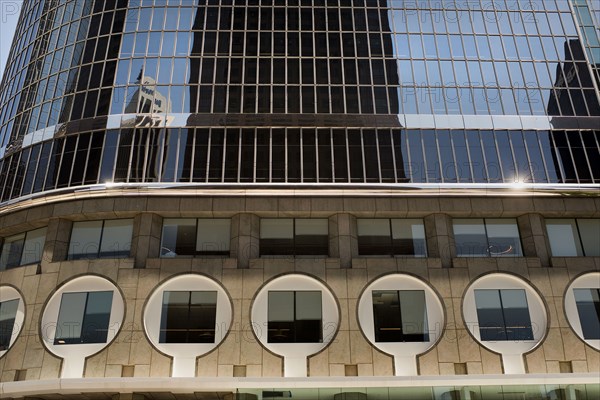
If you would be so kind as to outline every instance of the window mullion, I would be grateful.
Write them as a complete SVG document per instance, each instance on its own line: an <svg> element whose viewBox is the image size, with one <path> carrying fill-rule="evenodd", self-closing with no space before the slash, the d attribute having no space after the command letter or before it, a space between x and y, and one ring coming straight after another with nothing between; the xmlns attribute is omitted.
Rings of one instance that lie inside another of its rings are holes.
<svg viewBox="0 0 600 400"><path fill-rule="evenodd" d="M185 329L186 329L186 338L185 343L190 343L190 327L189 323L191 320L191 306L192 308L191 300L192 292L188 290L188 298L187 317L187 321L188 323Z"/></svg>
<svg viewBox="0 0 600 400"><path fill-rule="evenodd" d="M104 233L104 226L106 221L104 220L102 220L102 224L100 228L100 235L98 245L98 249L96 254L96 258L99 258L101 253L102 244Z"/></svg>
<svg viewBox="0 0 600 400"><path fill-rule="evenodd" d="M491 257L490 245L487 227L486 221L487 220L483 219L483 224L486 240L486 252L488 257Z"/></svg>
<svg viewBox="0 0 600 400"><path fill-rule="evenodd" d="M84 328L86 319L87 309L87 304L88 306L90 292L86 292L86 297L85 304L83 308L83 314L81 318L81 329L78 340L79 338L80 343L82 343L84 332Z"/></svg>
<svg viewBox="0 0 600 400"><path fill-rule="evenodd" d="M398 311L400 323L400 340L401 342L405 342L405 333L403 327L403 323L401 307L400 298L400 291L396 291L397 300L398 304Z"/></svg>
<svg viewBox="0 0 600 400"><path fill-rule="evenodd" d="M395 255L393 243L393 231L392 222L391 218L388 218L388 224L389 228L388 232L389 232L388 238L389 238L388 242L389 246L389 253L392 258Z"/></svg>
<svg viewBox="0 0 600 400"><path fill-rule="evenodd" d="M296 296L297 292L295 291L293 291L293 320L294 334L294 338L293 343L297 343L297 329L298 331L297 322L297 317L296 313L297 309L296 300Z"/></svg>
<svg viewBox="0 0 600 400"><path fill-rule="evenodd" d="M504 308L502 294L502 290L498 290L500 305L502 317L502 321L501 321L504 334L504 340L508 340L505 311Z"/></svg>
<svg viewBox="0 0 600 400"><path fill-rule="evenodd" d="M586 253L583 243L577 218L574 219L574 220L577 231L577 239L579 242L581 248L582 254L582 256L586 256Z"/></svg>
<svg viewBox="0 0 600 400"><path fill-rule="evenodd" d="M292 226L293 231L292 232L292 249L293 255L295 258L297 254L296 245L296 218L292 218L293 223ZM294 297L295 299L295 295L294 293ZM294 313L295 315L295 310Z"/></svg>

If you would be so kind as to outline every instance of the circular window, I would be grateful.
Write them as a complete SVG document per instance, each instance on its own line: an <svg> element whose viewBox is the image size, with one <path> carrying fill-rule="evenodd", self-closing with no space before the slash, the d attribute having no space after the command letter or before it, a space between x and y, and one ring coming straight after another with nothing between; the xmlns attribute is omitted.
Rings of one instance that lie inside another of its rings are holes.
<svg viewBox="0 0 600 400"><path fill-rule="evenodd" d="M0 358L5 355L15 342L23 327L25 312L25 305L22 296L18 290L11 286L0 286Z"/></svg>
<svg viewBox="0 0 600 400"><path fill-rule="evenodd" d="M52 296L45 306L41 323L41 333L44 345L52 353L64 360L61 373L61 378L82 378L86 358L97 353L109 345L117 335L122 325L125 311L125 307L123 297L119 289L110 281L100 276L90 275L76 278L62 285Z"/></svg>
<svg viewBox="0 0 600 400"><path fill-rule="evenodd" d="M149 298L145 307L144 316L144 329L149 340L159 351L173 358L172 377L194 377L196 373L196 358L212 351L224 340L231 326L233 313L230 297L221 285L207 276L196 274L186 274L177 276L168 280L157 287Z"/></svg>
<svg viewBox="0 0 600 400"><path fill-rule="evenodd" d="M543 301L535 289L518 276L502 273L492 273L480 277L467 288L463 301L463 317L469 331L474 338L481 344L492 351L502 355L505 373L525 373L523 354L532 350L540 344L546 334L547 328L547 313Z"/></svg>
<svg viewBox="0 0 600 400"><path fill-rule="evenodd" d="M395 372L397 376L405 376L418 375L416 356L424 353L436 344L441 337L445 321L443 305L439 297L431 287L416 277L404 274L391 274L382 277L370 284L364 291L358 303L358 317L361 328L368 341L376 348L394 357Z"/></svg>
<svg viewBox="0 0 600 400"><path fill-rule="evenodd" d="M564 307L566 316L569 323L579 338L589 345L597 350L600 350L600 323L598 313L598 309L600 309L600 272L592 272L580 276L573 280L566 290L564 301Z"/></svg>
<svg viewBox="0 0 600 400"><path fill-rule="evenodd" d="M259 342L268 350L284 358L284 377L307 377L307 358L319 352L328 346L336 334L339 324L339 308L333 293L320 281L307 275L295 274L289 274L274 279L265 284L257 294L253 302L251 312L252 325L254 333Z"/></svg>

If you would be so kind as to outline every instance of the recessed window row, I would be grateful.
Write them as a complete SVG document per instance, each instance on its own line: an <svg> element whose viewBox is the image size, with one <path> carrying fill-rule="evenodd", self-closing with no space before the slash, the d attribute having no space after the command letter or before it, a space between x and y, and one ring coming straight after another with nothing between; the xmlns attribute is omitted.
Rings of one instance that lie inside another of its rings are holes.
<svg viewBox="0 0 600 400"><path fill-rule="evenodd" d="M163 222L160 256L164 258L203 256L230 256L231 220L226 218L165 218ZM261 218L259 228L259 256L329 256L329 221L324 218ZM519 229L515 218L453 218L452 225L457 257L518 257L523 255ZM358 256L394 256L427 257L426 238L423 219L378 219L356 218ZM109 220L73 222L69 243L67 259L84 259L129 257L133 230L133 219ZM598 256L598 244L600 240L600 219L546 219L546 226L552 257L583 256ZM8 269L40 262L45 241L46 227L4 238L0 261L0 270Z"/></svg>
<svg viewBox="0 0 600 400"><path fill-rule="evenodd" d="M0 185L3 201L49 190L92 184L118 182L273 183L497 183L599 183L600 179L596 165L600 165L599 131L531 131L356 129L270 129L266 128L160 129L151 128L103 131L69 136L37 144L4 158L1 168Z"/></svg>
<svg viewBox="0 0 600 400"><path fill-rule="evenodd" d="M145 306L142 319L147 336L152 345L174 358L174 371L180 369L177 358L203 355L213 350L222 342L231 327L232 305L227 289L211 278L194 274L171 277L153 290ZM256 339L268 350L286 357L305 353L309 356L325 347L334 339L340 319L336 296L325 284L313 277L291 273L269 280L256 294L249 313ZM443 303L432 287L422 280L409 275L399 273L380 276L364 290L356 305L356 315L361 329L373 346L396 357L422 354L437 344L446 323ZM463 317L468 329L479 344L503 355L523 354L539 345L545 338L548 321L547 310L536 289L519 276L502 273L481 275L467 286L463 300ZM53 293L42 314L41 323L54 328L44 340L50 351L62 358L72 357L68 347L83 345L82 351L98 351L107 346L119 332L125 311L122 294L118 287L104 278L94 275L75 278ZM590 346L597 348L600 337L600 302L597 272L582 275L570 283L565 293L565 314L578 336ZM0 286L4 300L0 304L0 355L4 355L15 341L26 306L20 294L10 286ZM506 374L514 368L510 359L504 359Z"/></svg>

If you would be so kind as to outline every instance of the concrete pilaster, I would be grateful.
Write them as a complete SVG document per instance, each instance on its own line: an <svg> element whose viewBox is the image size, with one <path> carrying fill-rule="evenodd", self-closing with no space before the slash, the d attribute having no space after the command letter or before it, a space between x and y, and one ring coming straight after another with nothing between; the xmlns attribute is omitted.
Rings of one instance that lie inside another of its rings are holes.
<svg viewBox="0 0 600 400"><path fill-rule="evenodd" d="M257 215L251 214L238 214L232 217L231 224L231 233L230 254L231 258L237 258L238 262L238 268L248 268L250 259L259 258L260 254L259 252L260 238L259 234L260 228L260 219Z"/></svg>
<svg viewBox="0 0 600 400"><path fill-rule="evenodd" d="M329 254L331 258L340 258L340 266L343 268L351 268L352 258L358 256L358 243L356 227L356 217L349 214L337 214L329 218Z"/></svg>
<svg viewBox="0 0 600 400"><path fill-rule="evenodd" d="M68 253L69 243L72 226L72 221L60 218L54 218L49 221L46 233L46 238L42 258L42 262L57 262L66 260Z"/></svg>
<svg viewBox="0 0 600 400"><path fill-rule="evenodd" d="M456 257L455 244L451 217L445 214L432 214L424 218L425 231L427 244L428 256L435 258L440 258L442 263L442 267L447 268L452 268L452 258Z"/></svg>
<svg viewBox="0 0 600 400"><path fill-rule="evenodd" d="M142 213L137 215L134 219L132 240L130 254L135 259L134 268L145 268L147 258L156 258L160 257L160 248L162 229L162 217L153 213Z"/></svg>
<svg viewBox="0 0 600 400"><path fill-rule="evenodd" d="M521 216L517 218L518 227L520 232L523 249L523 255L526 257L538 257L540 260L543 267L550 267L550 249L545 230L545 223L543 215L530 213Z"/></svg>

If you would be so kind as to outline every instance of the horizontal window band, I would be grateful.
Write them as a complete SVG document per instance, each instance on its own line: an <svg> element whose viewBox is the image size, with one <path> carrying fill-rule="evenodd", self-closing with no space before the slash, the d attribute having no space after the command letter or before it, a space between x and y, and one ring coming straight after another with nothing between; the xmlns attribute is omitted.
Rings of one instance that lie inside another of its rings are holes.
<svg viewBox="0 0 600 400"><path fill-rule="evenodd" d="M554 129L567 130L583 129L596 130L600 124L600 117L564 117L500 115L461 115L415 114L382 115L370 114L198 114L182 113L178 114L125 114L83 119L48 127L25 135L22 139L12 143L0 150L0 158L16 149L21 149L49 139L86 132L108 129L131 128L192 128L196 127L233 128L237 127L250 128L256 127L265 128L368 128L443 129L447 130L456 129L550 130Z"/></svg>

